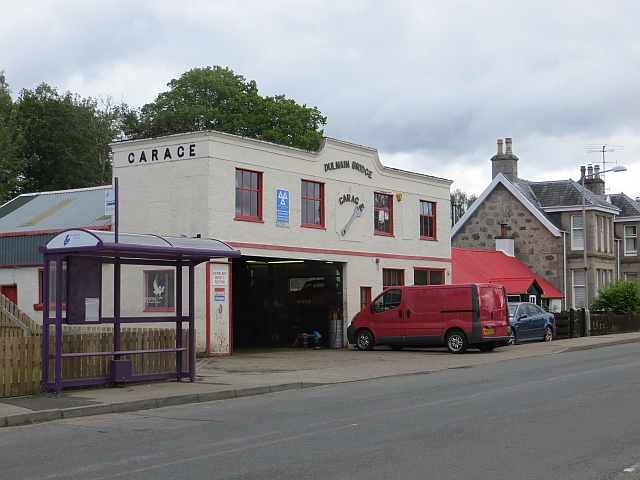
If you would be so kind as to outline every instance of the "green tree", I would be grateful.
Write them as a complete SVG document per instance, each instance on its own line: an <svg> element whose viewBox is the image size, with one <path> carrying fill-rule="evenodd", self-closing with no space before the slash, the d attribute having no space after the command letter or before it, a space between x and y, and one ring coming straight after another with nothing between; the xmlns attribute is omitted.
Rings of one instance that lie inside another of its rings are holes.
<svg viewBox="0 0 640 480"><path fill-rule="evenodd" d="M609 310L621 312L631 311L636 312L640 311L640 281L620 281L616 283L611 283L600 289L597 296L592 303L591 310Z"/></svg>
<svg viewBox="0 0 640 480"><path fill-rule="evenodd" d="M450 193L450 198L452 209L452 219L454 225L459 221L466 212L469 207L474 203L477 198L475 194L468 195L464 192L459 189L454 190L456 191Z"/></svg>
<svg viewBox="0 0 640 480"><path fill-rule="evenodd" d="M204 130L214 130L309 150L319 150L326 120L316 107L309 108L281 95L273 97L260 97L255 80L249 81L227 68L214 67L196 68L184 73L179 79L173 79L168 83L169 91L160 93L154 102L144 105L139 111L130 111L123 115L123 131L128 138L144 138Z"/></svg>
<svg viewBox="0 0 640 480"><path fill-rule="evenodd" d="M97 100L89 98L84 99L69 92L61 94L55 89L44 83L32 90L23 90L14 106L16 123L24 139L21 148L22 156L27 159L23 171L24 177L23 188L25 192L30 192L87 187L111 183L111 153L109 144L118 134L118 124L116 120L120 113L118 109L100 110Z"/></svg>
<svg viewBox="0 0 640 480"><path fill-rule="evenodd" d="M24 164L24 160L20 155L20 148L22 144L22 138L15 124L13 116L14 106L10 93L9 86L5 79L4 70L0 74L0 205L11 199L19 194L22 181L21 174Z"/></svg>

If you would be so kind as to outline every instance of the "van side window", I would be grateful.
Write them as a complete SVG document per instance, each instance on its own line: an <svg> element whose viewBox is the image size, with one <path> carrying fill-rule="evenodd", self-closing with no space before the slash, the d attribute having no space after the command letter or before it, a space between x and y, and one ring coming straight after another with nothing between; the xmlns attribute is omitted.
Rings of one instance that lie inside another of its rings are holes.
<svg viewBox="0 0 640 480"><path fill-rule="evenodd" d="M397 307L400 305L402 294L402 290L393 289L389 289L384 292L384 294L377 298L372 307L374 313L378 313L392 309Z"/></svg>

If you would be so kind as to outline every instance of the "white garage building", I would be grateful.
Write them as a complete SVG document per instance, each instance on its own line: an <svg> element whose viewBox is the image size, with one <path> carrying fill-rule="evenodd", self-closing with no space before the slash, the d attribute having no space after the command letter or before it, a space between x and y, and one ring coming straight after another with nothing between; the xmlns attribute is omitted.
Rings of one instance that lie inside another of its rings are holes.
<svg viewBox="0 0 640 480"><path fill-rule="evenodd" d="M159 138L113 143L114 175L119 183L119 231L220 239L243 253L241 258L226 262L210 263L197 269L196 320L198 350L215 355L231 354L233 349L253 345L290 345L300 332L317 332L346 346L344 332L352 316L370 299L390 285L451 283L450 213L450 180L383 167L376 150L327 138L318 152L310 152L216 132L200 132ZM145 285L144 301L127 302L124 309L149 311L172 311L173 273L161 270L146 270L130 281ZM167 292L159 297L153 291Z"/></svg>

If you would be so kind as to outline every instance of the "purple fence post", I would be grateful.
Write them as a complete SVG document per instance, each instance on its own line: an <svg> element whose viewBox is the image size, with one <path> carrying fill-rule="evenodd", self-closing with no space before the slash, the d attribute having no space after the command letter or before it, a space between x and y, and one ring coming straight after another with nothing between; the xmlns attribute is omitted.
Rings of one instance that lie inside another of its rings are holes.
<svg viewBox="0 0 640 480"><path fill-rule="evenodd" d="M176 263L176 319L176 348L182 348L182 340L183 324L181 320L183 310L182 289L182 263L179 258ZM176 363L177 379L181 380L183 376L182 367L182 360L183 352L179 351L176 354Z"/></svg>
<svg viewBox="0 0 640 480"><path fill-rule="evenodd" d="M55 321L56 325L55 339L56 337L55 372L55 388L56 394L61 393L62 385L62 342L63 338L62 331L62 293L63 289L62 280L62 263L61 256L56 256L56 317ZM49 305L44 305L43 308L49 308Z"/></svg>
<svg viewBox="0 0 640 480"><path fill-rule="evenodd" d="M49 325L50 321L49 314L49 305L50 301L49 296L49 291L50 263L47 255L44 255L43 284L42 300L43 302L43 326L42 349L42 382L43 388L49 381Z"/></svg>
<svg viewBox="0 0 640 480"><path fill-rule="evenodd" d="M194 321L195 313L195 269L193 261L189 261L189 377L191 382L195 382L195 360L196 356L195 349L195 319Z"/></svg>
<svg viewBox="0 0 640 480"><path fill-rule="evenodd" d="M114 263L114 326L113 324L114 332L114 351L120 351L121 349L120 321L121 317L121 265L120 258L116 256ZM114 360L119 360L121 356L117 355L114 355Z"/></svg>

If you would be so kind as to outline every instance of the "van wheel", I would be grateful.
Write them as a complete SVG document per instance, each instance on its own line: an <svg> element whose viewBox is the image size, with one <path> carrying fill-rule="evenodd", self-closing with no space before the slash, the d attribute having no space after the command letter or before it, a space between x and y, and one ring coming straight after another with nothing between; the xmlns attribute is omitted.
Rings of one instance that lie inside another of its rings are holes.
<svg viewBox="0 0 640 480"><path fill-rule="evenodd" d="M510 329L510 336L508 341L508 345L510 346L515 345L517 341L516 337L516 333L514 328L512 326Z"/></svg>
<svg viewBox="0 0 640 480"><path fill-rule="evenodd" d="M544 334L543 341L546 342L552 341L553 335L552 327L548 326L545 328Z"/></svg>
<svg viewBox="0 0 640 480"><path fill-rule="evenodd" d="M448 350L452 353L463 353L467 350L468 344L466 336L462 331L458 330L454 330L447 333L445 342Z"/></svg>
<svg viewBox="0 0 640 480"><path fill-rule="evenodd" d="M403 346L401 345L390 345L390 348L395 351L399 351L403 349Z"/></svg>
<svg viewBox="0 0 640 480"><path fill-rule="evenodd" d="M356 345L358 349L364 351L368 351L372 350L375 344L373 334L368 330L362 330L356 333Z"/></svg>

